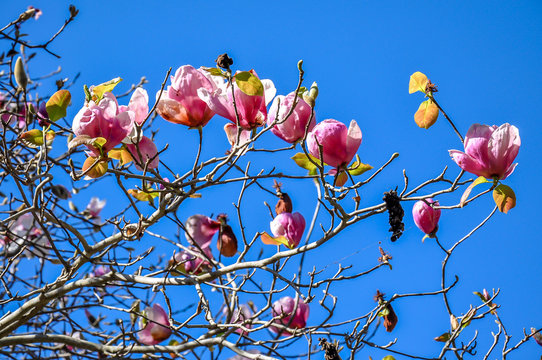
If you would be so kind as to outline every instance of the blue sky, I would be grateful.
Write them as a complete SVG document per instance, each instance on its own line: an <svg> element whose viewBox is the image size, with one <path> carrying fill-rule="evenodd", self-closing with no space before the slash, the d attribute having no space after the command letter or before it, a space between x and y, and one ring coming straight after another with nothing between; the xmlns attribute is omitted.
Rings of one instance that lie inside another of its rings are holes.
<svg viewBox="0 0 542 360"><path fill-rule="evenodd" d="M446 150L463 148L442 116L430 130L418 129L412 117L422 99L421 94L408 95L409 74L422 70L439 88L436 98L454 120L463 135L472 123L499 124L508 122L518 127L522 141L516 172L505 181L516 191L518 206L506 215L499 213L456 252L448 273L457 273L461 281L451 296L453 310L460 314L479 301L471 292L500 287L499 313L516 343L525 328L542 326L540 273L542 269L538 211L541 198L538 183L541 175L539 155L542 150L540 125L542 82L540 67L542 52L542 3L535 1L494 2L380 1L215 2L177 1L95 1L77 3L79 17L53 45L52 50L62 55L61 60L42 54L34 74L42 74L62 66L64 77L82 73L72 92L73 100L67 116L72 118L83 103L82 84L98 84L117 76L123 77L122 92L145 75L149 81L145 86L152 99L169 68L184 65L211 66L218 54L226 52L235 60L235 69L255 69L262 78L273 79L279 95L291 92L297 84L297 60L304 59L306 86L317 80L320 92L316 108L317 121L332 118L346 123L355 118L363 133L363 142L358 153L363 161L377 167L398 151L401 156L361 193L367 205L379 202L384 191L403 185L402 170L406 168L412 185L439 174L447 164L451 175L459 172ZM388 294L438 290L442 255L431 240L421 243L422 233L412 224L410 203L404 205L406 232L398 242L390 244L385 214L352 228L307 257L310 265L336 267L336 261L363 270L375 264L379 243L393 255L393 271L383 270L335 289L342 302L337 319L367 312L373 304L372 297L377 288ZM432 356L440 345L431 340L449 327L441 296L419 300L405 300L394 305L400 321L392 335L379 332L377 338L383 342L398 338L398 349ZM158 146L171 145L163 159L181 172L192 166L197 133L159 120ZM439 234L444 244L452 245L490 213L494 201L488 196L463 210L443 211ZM53 33L67 15L68 1L37 1L30 4L43 10L43 18L24 27L37 42ZM212 191L180 210L181 220L195 213L232 212L237 188ZM216 116L205 129L204 158L221 154L229 147L221 130L226 120ZM309 220L314 204L314 190L311 184L284 183L298 210ZM268 217L262 203L267 195L254 191L247 200L255 210L246 214L250 231L267 230ZM302 173L288 158L295 152L277 157L260 157L254 166L276 166L283 171ZM511 359L533 358L542 354L541 348L532 341L510 355ZM487 349L491 341L488 329L496 331L492 320L480 321L479 349ZM22 2L6 2L0 17L4 24L26 7ZM261 143L266 146L283 146L282 141L268 134ZM386 353L363 350L358 358L381 358ZM440 200L445 205L458 203L460 192ZM83 192L75 201L84 204L92 194ZM114 196L103 186L102 197ZM112 198L106 210L114 214ZM205 202L206 195L216 201Z"/></svg>

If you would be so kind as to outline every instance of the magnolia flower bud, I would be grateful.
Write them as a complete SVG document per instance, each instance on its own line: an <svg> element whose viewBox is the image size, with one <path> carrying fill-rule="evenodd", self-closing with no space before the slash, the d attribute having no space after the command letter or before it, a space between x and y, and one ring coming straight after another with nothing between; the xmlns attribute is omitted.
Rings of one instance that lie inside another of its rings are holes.
<svg viewBox="0 0 542 360"><path fill-rule="evenodd" d="M310 89L303 94L303 100L308 103L311 107L313 109L315 105L315 101L318 95L318 87L316 82L313 82Z"/></svg>
<svg viewBox="0 0 542 360"><path fill-rule="evenodd" d="M273 316L278 318L273 322L286 326L291 329L301 329L306 327L306 323L309 315L309 306L300 298L295 299L287 296L280 299L273 303L272 308ZM268 329L275 333L280 333L284 336L288 336L292 333L285 330L281 332L281 330L273 326Z"/></svg>
<svg viewBox="0 0 542 360"><path fill-rule="evenodd" d="M441 213L441 209L436 209L432 206L439 206L438 201L431 199L426 199L425 201L423 200L418 201L414 206L412 212L414 221L417 227L423 232L431 237L433 237L438 229L438 223Z"/></svg>
<svg viewBox="0 0 542 360"><path fill-rule="evenodd" d="M28 82L28 78L24 68L24 66L21 58L19 57L16 61L14 69L14 76L17 84L21 89L26 90L26 89Z"/></svg>

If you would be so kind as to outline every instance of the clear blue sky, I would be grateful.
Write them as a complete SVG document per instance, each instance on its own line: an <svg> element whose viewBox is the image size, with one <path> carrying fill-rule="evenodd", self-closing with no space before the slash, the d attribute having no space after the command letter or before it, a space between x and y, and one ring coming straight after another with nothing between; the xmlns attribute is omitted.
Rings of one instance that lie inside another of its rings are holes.
<svg viewBox="0 0 542 360"><path fill-rule="evenodd" d="M82 84L97 84L117 76L126 79L120 89L125 90L145 75L150 82L145 86L152 99L168 68L186 64L212 66L217 55L226 51L235 60L235 69L255 69L262 78L272 78L280 95L293 91L297 82L297 60L304 59L307 84L318 81L317 120L333 118L347 123L356 118L364 136L359 152L363 161L379 167L395 151L401 157L361 193L366 205L380 201L383 192L402 185L402 168L406 168L412 185L438 175L447 164L452 175L459 171L448 155L447 149L463 149L443 117L428 131L418 128L412 118L422 98L421 94L408 95L409 74L422 70L439 88L437 98L464 135L471 123L497 124L510 122L519 128L522 141L516 172L505 182L515 190L519 204L507 215L499 213L457 251L448 272L458 274L461 282L451 295L453 312L465 312L470 304L480 303L471 292L494 288L502 289L497 303L503 305L499 312L515 342L522 336L522 329L542 326L540 273L542 269L539 219L542 144L540 126L542 83L542 3L538 1L473 1L456 2L414 1L264 1L205 2L191 1L78 1L79 16L51 48L62 55L61 61L43 54L34 75L54 70L60 64L66 77L81 72L68 116L73 117L83 102ZM393 271L384 270L334 290L341 300L337 319L363 314L373 306L372 297L377 288L388 294L438 290L442 255L432 241L421 242L422 235L414 225L410 215L412 204L404 204L406 232L394 245L389 242L387 218L384 214L349 230L308 257L310 265L336 267L335 260L363 271L377 263L379 241L393 256ZM440 296L421 300L405 300L394 305L400 321L392 335L380 331L376 339L383 342L398 338L398 349L433 356L440 346L432 340L450 327ZM54 32L68 14L66 1L9 2L3 3L0 21L5 24L30 4L43 10L42 18L26 27L36 41ZM470 207L441 214L440 237L449 246L485 218L494 206L490 195ZM192 165L197 133L159 120L158 146L170 143L170 152L163 157L181 172ZM231 204L237 196L234 188L210 204L205 196L216 198L213 191L181 210L180 219L195 213L235 212ZM205 130L208 137L203 156L222 154L228 146L221 128L227 120L215 116ZM310 219L314 205L312 184L285 183L298 211ZM262 202L270 198L255 191L248 202L255 212L246 214L249 231L267 230L269 220ZM532 359L542 355L542 349L532 341L513 353L510 359ZM260 164L301 173L285 156L261 158ZM478 343L481 351L490 345L489 329L496 331L493 321L478 322L481 333ZM358 358L381 358L385 353L364 349ZM281 147L281 141L270 134L263 139L263 145ZM459 202L460 192L441 201L445 206ZM84 204L92 194L83 192L75 201ZM110 198L105 214L114 213L114 201ZM109 196L105 187L102 196Z"/></svg>

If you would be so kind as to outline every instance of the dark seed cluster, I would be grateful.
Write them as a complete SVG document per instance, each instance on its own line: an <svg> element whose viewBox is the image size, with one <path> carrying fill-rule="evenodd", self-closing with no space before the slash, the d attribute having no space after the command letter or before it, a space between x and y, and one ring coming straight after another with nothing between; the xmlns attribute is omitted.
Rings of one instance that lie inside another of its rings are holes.
<svg viewBox="0 0 542 360"><path fill-rule="evenodd" d="M404 230L404 224L402 221L404 215L404 211L400 203L400 200L395 190L390 190L389 192L385 192L384 195L383 200L386 204L387 209L389 214L389 221L390 227L389 231L392 232L391 241L393 242L397 240L402 234Z"/></svg>

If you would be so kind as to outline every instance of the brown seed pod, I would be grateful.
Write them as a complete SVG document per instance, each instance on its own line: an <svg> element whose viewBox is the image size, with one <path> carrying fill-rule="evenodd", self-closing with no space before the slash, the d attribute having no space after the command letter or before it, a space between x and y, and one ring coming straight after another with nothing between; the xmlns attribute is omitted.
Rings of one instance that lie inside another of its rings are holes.
<svg viewBox="0 0 542 360"><path fill-rule="evenodd" d="M238 246L236 237L232 230L230 226L225 224L221 226L217 243L217 247L221 254L227 257L233 257L237 252Z"/></svg>
<svg viewBox="0 0 542 360"><path fill-rule="evenodd" d="M277 215L284 212L289 213L291 213L293 209L292 201L291 200L287 193L282 193L279 195L279 199L275 207L275 210Z"/></svg>

